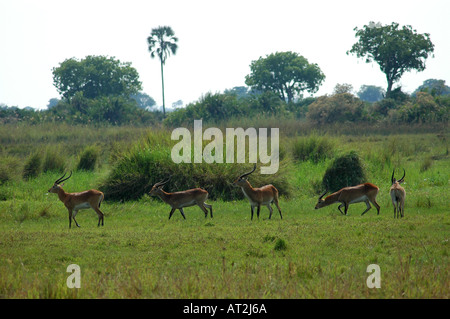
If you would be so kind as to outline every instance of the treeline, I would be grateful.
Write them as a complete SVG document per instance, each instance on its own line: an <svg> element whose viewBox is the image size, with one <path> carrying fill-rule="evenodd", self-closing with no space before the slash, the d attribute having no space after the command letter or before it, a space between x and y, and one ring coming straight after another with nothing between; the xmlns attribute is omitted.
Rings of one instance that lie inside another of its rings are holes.
<svg viewBox="0 0 450 319"><path fill-rule="evenodd" d="M226 121L234 118L251 117L277 116L280 120L287 119L303 119L315 124L343 123L347 122L354 123L367 122L371 123L384 122L392 124L400 123L404 124L448 122L450 113L450 95L433 95L427 92L418 92L413 97L398 90L391 93L391 97L375 102L364 101L349 92L336 93L315 98L306 98L287 103L278 98L275 93L267 92L260 94L250 94L242 96L232 92L218 93L214 94L210 93L205 95L196 102L188 105L169 114L165 122L171 126L179 126L191 123L193 119L202 119L206 121Z"/></svg>
<svg viewBox="0 0 450 319"><path fill-rule="evenodd" d="M78 92L71 100L61 100L54 106L46 110L35 110L31 108L20 109L16 107L0 107L0 124L13 123L22 123L33 124L59 122L73 125L82 124L126 125L141 126L153 125L162 121L163 117L161 112L157 111L149 111L138 106L138 104L135 99L118 96L103 96L92 99L84 97L83 92Z"/></svg>
<svg viewBox="0 0 450 319"><path fill-rule="evenodd" d="M406 124L448 122L450 113L450 95L437 95L425 91L417 92L414 96L406 94L397 89L389 97L376 102L367 102L348 92L340 92L314 98L310 97L301 99L288 103L282 100L273 92L237 94L235 90L229 90L222 93L207 93L197 101L167 114L165 119L160 111L144 109L138 106L135 100L118 96L102 97L91 99L84 97L82 93L77 94L70 101L62 100L56 105L47 110L37 111L29 108L5 107L0 107L0 124L21 122L32 124L55 122L63 122L69 124L94 124L117 125L152 126L163 123L174 128L191 123L193 119L202 119L206 122L221 122L244 117L252 118L271 117L275 116L281 120L286 119L300 119L308 121L314 124L349 123L359 123L364 122L373 123Z"/></svg>

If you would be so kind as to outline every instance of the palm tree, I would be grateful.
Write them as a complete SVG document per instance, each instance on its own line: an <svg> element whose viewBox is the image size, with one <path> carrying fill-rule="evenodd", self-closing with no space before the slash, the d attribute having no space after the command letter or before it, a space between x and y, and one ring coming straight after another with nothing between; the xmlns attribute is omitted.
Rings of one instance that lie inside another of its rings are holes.
<svg viewBox="0 0 450 319"><path fill-rule="evenodd" d="M151 30L151 35L147 38L148 44L148 49L151 55L151 58L155 58L155 56L158 56L161 62L162 91L163 103L163 115L165 119L165 111L164 88L164 83L163 66L167 58L171 54L176 54L178 38L174 36L174 32L171 27L167 26L160 26Z"/></svg>

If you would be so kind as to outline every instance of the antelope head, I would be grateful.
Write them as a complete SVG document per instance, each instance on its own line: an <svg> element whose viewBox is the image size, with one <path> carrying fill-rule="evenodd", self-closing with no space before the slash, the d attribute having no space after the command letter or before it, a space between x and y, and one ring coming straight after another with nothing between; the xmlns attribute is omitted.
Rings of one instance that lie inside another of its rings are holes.
<svg viewBox="0 0 450 319"><path fill-rule="evenodd" d="M70 174L68 177L64 178L66 174L66 173L55 181L53 186L47 191L50 193L58 193L62 188L62 186L64 186L63 182L69 179L72 175L72 170Z"/></svg>
<svg viewBox="0 0 450 319"><path fill-rule="evenodd" d="M391 179L391 184L393 185L397 183L400 184L404 182L404 178L406 173L405 170L406 169L403 169L404 171L403 177L401 179L397 180L396 180L394 176L395 170L394 168Z"/></svg>
<svg viewBox="0 0 450 319"><path fill-rule="evenodd" d="M255 163L253 169L249 172L245 173L241 175L234 181L234 185L242 187L243 186L247 183L248 176L256 170L256 165Z"/></svg>
<svg viewBox="0 0 450 319"><path fill-rule="evenodd" d="M325 192L321 194L315 207L315 209L318 209L324 206L323 203L324 205L325 200L322 199L328 191L329 190L325 190Z"/></svg>
<svg viewBox="0 0 450 319"><path fill-rule="evenodd" d="M150 192L149 193L150 196L156 196L162 192L162 187L167 183L170 181L171 177L170 176L167 180L158 182L159 183L154 184Z"/></svg>

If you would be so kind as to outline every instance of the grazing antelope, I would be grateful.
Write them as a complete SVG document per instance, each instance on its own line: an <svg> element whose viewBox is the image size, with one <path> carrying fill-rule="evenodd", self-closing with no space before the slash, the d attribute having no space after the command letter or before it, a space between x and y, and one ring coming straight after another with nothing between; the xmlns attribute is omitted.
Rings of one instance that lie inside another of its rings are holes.
<svg viewBox="0 0 450 319"><path fill-rule="evenodd" d="M186 218L184 214L183 208L192 206L197 205L202 209L205 214L205 219L208 214L207 207L210 211L210 215L213 219L212 205L206 204L205 202L208 197L208 192L200 188L191 189L189 190L170 193L165 192L162 188L170 179L170 177L165 181L159 182L154 185L149 193L151 197L152 196L157 196L166 203L170 205L172 208L169 215L169 221L172 216L175 210L178 209L181 213L181 214L185 220Z"/></svg>
<svg viewBox="0 0 450 319"><path fill-rule="evenodd" d="M394 177L395 168L394 170L391 179L391 183L392 185L390 189L390 194L394 208L394 218L399 218L399 215L404 218L404 206L406 193L405 190L400 184L404 182L404 178L406 173L404 169L403 168L404 172L403 176L400 180L396 180Z"/></svg>
<svg viewBox="0 0 450 319"><path fill-rule="evenodd" d="M98 216L98 226L102 225L103 227L104 221L104 214L100 210L100 205L104 198L104 194L100 191L92 189L87 191L76 193L68 193L63 190L62 186L64 185L63 182L67 180L72 176L72 171L69 176L65 178L66 173L61 177L55 181L53 186L47 192L58 194L58 198L62 201L68 210L69 214L69 228L71 228L72 219L74 220L77 227L80 227L75 218L75 217L80 209L87 209L91 208L94 209Z"/></svg>
<svg viewBox="0 0 450 319"><path fill-rule="evenodd" d="M345 187L338 191L328 196L324 199L321 198L327 193L327 190L320 196L316 205L314 209L318 209L332 204L338 202L342 203L338 207L339 211L344 215L347 215L347 211L350 204L362 202L366 202L367 208L361 215L361 216L371 209L370 202L377 208L377 216L380 211L380 207L376 201L376 198L379 188L375 185L371 183L365 183L355 186L349 187ZM341 209L343 206L345 209L345 214Z"/></svg>
<svg viewBox="0 0 450 319"><path fill-rule="evenodd" d="M247 176L254 172L256 168L256 164L255 163L253 170L247 173L241 175L235 180L234 185L241 187L242 190L245 196L249 201L251 206L251 220L253 219L254 207L257 207L257 216L259 219L260 207L261 205L265 205L270 211L269 219L271 219L272 214L273 210L271 204L274 202L279 212L281 220L282 216L281 210L278 203L278 190L271 184L263 186L259 188L253 188L248 181Z"/></svg>

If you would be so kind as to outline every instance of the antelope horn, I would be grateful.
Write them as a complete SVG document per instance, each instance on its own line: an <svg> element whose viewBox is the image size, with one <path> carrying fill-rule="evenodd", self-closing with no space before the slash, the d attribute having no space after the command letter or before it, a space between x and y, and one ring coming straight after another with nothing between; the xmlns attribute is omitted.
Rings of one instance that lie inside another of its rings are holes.
<svg viewBox="0 0 450 319"><path fill-rule="evenodd" d="M395 183L394 182L394 176L395 168L394 168L391 179L391 184Z"/></svg>
<svg viewBox="0 0 450 319"><path fill-rule="evenodd" d="M249 172L241 175L240 174L239 179L240 179L249 175L255 171L256 169L256 163L255 163L252 171Z"/></svg>
<svg viewBox="0 0 450 319"><path fill-rule="evenodd" d="M319 200L323 198L323 197L327 192L329 190L326 189L324 193L323 192L319 198Z"/></svg>
<svg viewBox="0 0 450 319"><path fill-rule="evenodd" d="M400 183L402 183L404 180L404 178L406 174L405 169L403 169L404 171L403 177L399 180L397 181Z"/></svg>
<svg viewBox="0 0 450 319"><path fill-rule="evenodd" d="M171 175L167 180L163 181L161 181L155 184L154 187L157 187L162 186L169 182L171 178Z"/></svg>
<svg viewBox="0 0 450 319"><path fill-rule="evenodd" d="M66 174L66 173L54 182L56 183L54 184L59 184L69 179L72 175L72 170L70 174L67 178L64 178Z"/></svg>

